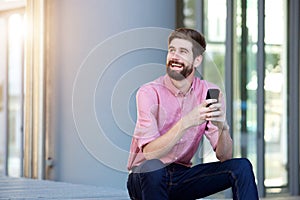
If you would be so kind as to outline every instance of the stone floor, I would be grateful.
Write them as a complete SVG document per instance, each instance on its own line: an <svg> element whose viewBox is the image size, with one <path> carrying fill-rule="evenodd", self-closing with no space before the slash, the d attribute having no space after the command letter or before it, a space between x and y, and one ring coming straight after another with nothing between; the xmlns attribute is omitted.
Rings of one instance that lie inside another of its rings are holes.
<svg viewBox="0 0 300 200"><path fill-rule="evenodd" d="M24 178L18 178L0 177L0 200L28 200L41 199L43 200L52 199L60 200L71 199L104 200L130 200L126 191L113 188L92 186L51 181L43 180L28 179ZM264 198L261 200L300 200L300 197L269 197L268 198ZM215 200L219 198L215 198L209 197L204 200Z"/></svg>
<svg viewBox="0 0 300 200"><path fill-rule="evenodd" d="M61 200L66 199L86 199L90 200L94 199L105 200L127 200L129 199L126 191L110 188L91 186L58 182L51 181L20 178L16 178L0 177L0 200L23 200L44 199L42 200L51 199L57 199Z"/></svg>

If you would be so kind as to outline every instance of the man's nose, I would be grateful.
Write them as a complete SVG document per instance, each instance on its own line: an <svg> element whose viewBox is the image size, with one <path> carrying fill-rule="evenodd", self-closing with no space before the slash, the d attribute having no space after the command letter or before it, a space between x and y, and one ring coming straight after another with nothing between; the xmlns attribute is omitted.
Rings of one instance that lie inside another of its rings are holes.
<svg viewBox="0 0 300 200"><path fill-rule="evenodd" d="M180 56L178 51L174 51L171 56L172 59L179 59L180 57Z"/></svg>

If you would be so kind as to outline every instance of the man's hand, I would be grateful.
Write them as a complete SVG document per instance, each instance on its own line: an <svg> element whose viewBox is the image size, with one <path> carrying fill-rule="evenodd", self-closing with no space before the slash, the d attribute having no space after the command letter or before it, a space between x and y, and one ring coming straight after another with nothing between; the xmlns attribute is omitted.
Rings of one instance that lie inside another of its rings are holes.
<svg viewBox="0 0 300 200"><path fill-rule="evenodd" d="M226 122L226 114L224 108L220 102L221 102L222 97L220 94L219 101L215 99L208 99L204 101L204 102L197 106L189 113L184 117L184 125L188 128L194 126L200 125L207 121L210 121L221 130L226 129L228 129L228 126Z"/></svg>
<svg viewBox="0 0 300 200"><path fill-rule="evenodd" d="M224 106L220 103L222 99L222 93L220 93L219 100L217 103L216 99L210 106L208 102L211 99L207 100L206 100L209 110L206 114L206 116L205 120L207 121L211 121L212 123L213 124L219 128L219 130L222 130L229 129L229 128L226 122L226 111L224 110Z"/></svg>
<svg viewBox="0 0 300 200"><path fill-rule="evenodd" d="M195 126L203 124L206 120L206 113L207 113L209 109L207 107L206 109L206 104L205 102L201 104L195 107L195 108L182 118L183 124L183 125L185 128L189 128Z"/></svg>

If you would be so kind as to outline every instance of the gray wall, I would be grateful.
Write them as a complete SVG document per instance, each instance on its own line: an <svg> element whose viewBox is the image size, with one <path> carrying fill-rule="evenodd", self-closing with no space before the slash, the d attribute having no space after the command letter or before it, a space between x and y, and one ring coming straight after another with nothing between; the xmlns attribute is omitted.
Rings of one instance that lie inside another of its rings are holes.
<svg viewBox="0 0 300 200"><path fill-rule="evenodd" d="M52 179L62 181L120 188L125 188L127 175L126 168L129 147L136 117L135 108L135 93L139 85L165 73L165 59L167 44L167 35L175 26L175 1L167 0L112 0L108 1L102 0L51 0L49 10L49 52L48 68L51 78L50 82L51 86L50 112L51 116L49 120L52 145L52 156L54 160L54 167L51 172Z"/></svg>

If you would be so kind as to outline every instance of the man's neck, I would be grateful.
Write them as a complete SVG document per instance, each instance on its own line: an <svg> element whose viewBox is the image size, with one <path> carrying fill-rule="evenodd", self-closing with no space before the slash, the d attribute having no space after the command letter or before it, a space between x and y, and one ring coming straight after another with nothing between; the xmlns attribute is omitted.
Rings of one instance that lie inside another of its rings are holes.
<svg viewBox="0 0 300 200"><path fill-rule="evenodd" d="M179 81L172 79L171 80L173 85L178 89L184 94L185 94L190 90L193 80L194 77L192 76L187 77L186 79Z"/></svg>

